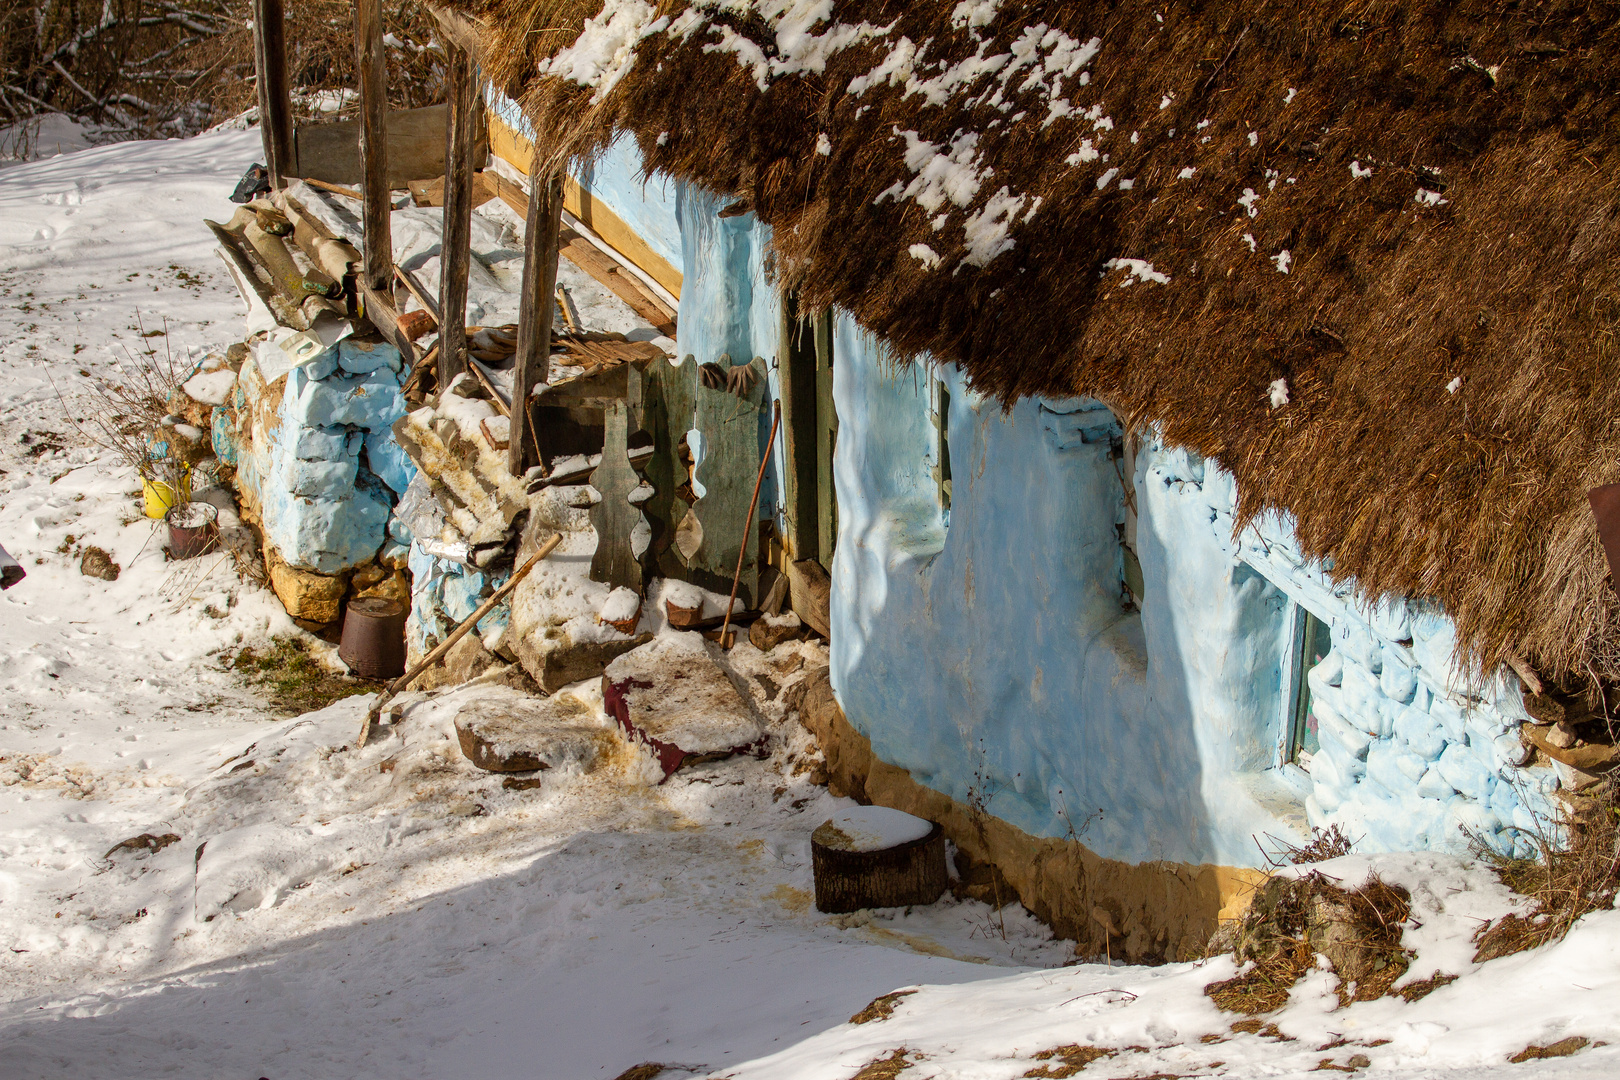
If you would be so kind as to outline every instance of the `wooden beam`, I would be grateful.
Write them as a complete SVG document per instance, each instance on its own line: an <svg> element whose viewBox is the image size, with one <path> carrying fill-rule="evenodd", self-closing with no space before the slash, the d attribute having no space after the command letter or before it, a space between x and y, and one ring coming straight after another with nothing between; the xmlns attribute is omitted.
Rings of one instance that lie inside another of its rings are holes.
<svg viewBox="0 0 1620 1080"><path fill-rule="evenodd" d="M391 205L387 165L387 73L383 37L381 0L355 0L355 40L361 111L359 143L362 171L364 250L363 283L368 291L388 291L392 285Z"/></svg>
<svg viewBox="0 0 1620 1080"><path fill-rule="evenodd" d="M558 240L562 207L561 172L532 178L526 215L524 272L520 297L517 350L515 360L508 470L514 475L522 475L532 466L541 464L537 440L531 428L531 389L547 381L558 264Z"/></svg>
<svg viewBox="0 0 1620 1080"><path fill-rule="evenodd" d="M441 248L439 385L448 386L454 377L466 369L466 344L465 321L470 256L475 136L480 121L472 58L468 51L452 40L447 42L447 89L449 112L446 129L443 225Z"/></svg>
<svg viewBox="0 0 1620 1080"><path fill-rule="evenodd" d="M559 241L561 254L606 287L622 300L639 316L667 336L674 337L676 330L676 313L655 293L617 261L570 228L560 226ZM517 185L492 174L485 174L490 176L499 198L525 218L528 211L528 198Z"/></svg>
<svg viewBox="0 0 1620 1080"><path fill-rule="evenodd" d="M481 34L484 28L480 20L431 2L424 5L449 40L470 54L475 61L481 62Z"/></svg>
<svg viewBox="0 0 1620 1080"><path fill-rule="evenodd" d="M651 278L678 300L682 290L682 275L679 269L652 250L636 231L610 208L569 175L564 179L564 208L625 259ZM534 145L492 114L488 124L490 152L506 161L526 176Z"/></svg>
<svg viewBox="0 0 1620 1080"><path fill-rule="evenodd" d="M290 93L286 62L284 0L253 0L255 62L260 124L266 164L273 190L281 190L293 167L293 143Z"/></svg>
<svg viewBox="0 0 1620 1080"><path fill-rule="evenodd" d="M363 316L399 350L407 369L413 368L421 355L414 342L402 332L398 324L400 316L390 288L374 289L361 282L359 286Z"/></svg>
<svg viewBox="0 0 1620 1080"><path fill-rule="evenodd" d="M785 465L783 500L787 518L786 545L793 560L816 559L819 554L817 467L817 377L813 320L801 317L795 293L782 295L779 391L784 415L783 438Z"/></svg>

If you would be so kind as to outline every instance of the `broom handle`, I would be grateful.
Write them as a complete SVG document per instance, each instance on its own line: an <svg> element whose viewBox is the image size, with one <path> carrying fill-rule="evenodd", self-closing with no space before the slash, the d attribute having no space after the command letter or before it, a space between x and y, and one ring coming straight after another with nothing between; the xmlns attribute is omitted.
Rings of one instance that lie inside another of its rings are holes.
<svg viewBox="0 0 1620 1080"><path fill-rule="evenodd" d="M549 538L489 599L458 625L455 630L412 669L386 687L367 712L357 746L363 748L371 725L379 715L384 705L420 674L439 660L486 615L515 588L533 567L552 552L560 543L562 536L558 533Z"/></svg>
<svg viewBox="0 0 1620 1080"><path fill-rule="evenodd" d="M729 599L721 631L720 640L721 647L725 648L730 619L740 581L740 577L746 552L746 542L752 527L764 475L770 460L770 454L778 428L780 419L780 400L773 402L773 422L754 487Z"/></svg>

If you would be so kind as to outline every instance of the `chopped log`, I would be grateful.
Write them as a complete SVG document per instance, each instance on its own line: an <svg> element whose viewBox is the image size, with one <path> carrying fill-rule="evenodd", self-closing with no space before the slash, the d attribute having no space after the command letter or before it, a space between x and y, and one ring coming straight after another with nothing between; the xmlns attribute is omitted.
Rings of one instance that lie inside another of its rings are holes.
<svg viewBox="0 0 1620 1080"><path fill-rule="evenodd" d="M356 0L355 33L357 67L361 106L359 141L364 238L363 284L370 290L388 290L392 278L391 205L387 155L387 122L388 114L386 57L383 39L381 0Z"/></svg>
<svg viewBox="0 0 1620 1080"><path fill-rule="evenodd" d="M805 623L830 640L830 603L831 581L826 571L816 560L791 561L787 566L792 609Z"/></svg>
<svg viewBox="0 0 1620 1080"><path fill-rule="evenodd" d="M948 886L944 835L941 826L887 807L857 807L823 823L812 835L812 858L817 910L826 913L846 913L862 909L931 904L940 898Z"/></svg>

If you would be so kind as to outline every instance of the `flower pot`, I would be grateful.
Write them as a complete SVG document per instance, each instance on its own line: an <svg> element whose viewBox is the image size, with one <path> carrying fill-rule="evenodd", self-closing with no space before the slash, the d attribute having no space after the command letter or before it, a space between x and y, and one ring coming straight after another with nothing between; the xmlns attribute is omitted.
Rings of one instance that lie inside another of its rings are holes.
<svg viewBox="0 0 1620 1080"><path fill-rule="evenodd" d="M207 503L187 502L174 507L164 515L168 527L170 559L175 560L190 559L214 549L218 544L217 508Z"/></svg>
<svg viewBox="0 0 1620 1080"><path fill-rule="evenodd" d="M352 600L347 604L338 654L353 674L362 678L380 680L396 678L404 673L406 656L404 629L408 608L397 601L376 597L364 597Z"/></svg>

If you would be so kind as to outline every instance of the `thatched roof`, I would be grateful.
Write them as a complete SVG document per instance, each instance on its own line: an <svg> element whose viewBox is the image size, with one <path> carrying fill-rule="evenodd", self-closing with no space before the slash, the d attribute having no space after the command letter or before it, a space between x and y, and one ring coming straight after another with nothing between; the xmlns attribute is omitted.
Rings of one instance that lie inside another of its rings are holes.
<svg viewBox="0 0 1620 1080"><path fill-rule="evenodd" d="M1593 1L1137 2L660 0L454 0L481 21L487 71L522 103L556 158L587 156L623 130L635 135L649 168L751 203L774 231L781 275L813 305L836 303L902 353L957 361L980 390L1009 400L1025 394L1094 395L1235 473L1245 516L1273 506L1296 515L1302 545L1369 593L1435 598L1457 622L1460 640L1482 664L1518 655L1547 673L1620 673L1620 616L1583 493L1620 477L1620 366L1613 337L1620 314L1620 6Z"/></svg>

